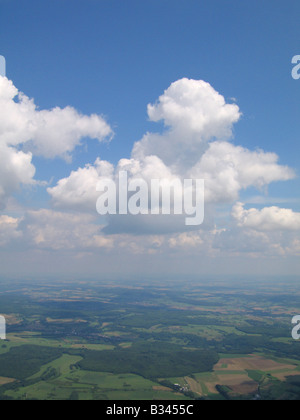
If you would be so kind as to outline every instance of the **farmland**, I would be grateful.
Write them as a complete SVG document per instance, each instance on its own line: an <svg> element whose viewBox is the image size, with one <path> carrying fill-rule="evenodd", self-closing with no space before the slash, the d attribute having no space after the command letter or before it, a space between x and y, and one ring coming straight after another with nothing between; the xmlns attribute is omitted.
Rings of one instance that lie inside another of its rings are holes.
<svg viewBox="0 0 300 420"><path fill-rule="evenodd" d="M0 296L0 314L6 317L7 324L7 340L0 341L0 399L81 400L143 400L186 400L295 399L300 399L300 344L291 338L291 318L300 312L300 287L297 279L269 283L265 280L255 284L248 282L214 282L196 281L188 285L178 282L162 282L158 284L135 283L55 282L50 285L2 281Z"/></svg>

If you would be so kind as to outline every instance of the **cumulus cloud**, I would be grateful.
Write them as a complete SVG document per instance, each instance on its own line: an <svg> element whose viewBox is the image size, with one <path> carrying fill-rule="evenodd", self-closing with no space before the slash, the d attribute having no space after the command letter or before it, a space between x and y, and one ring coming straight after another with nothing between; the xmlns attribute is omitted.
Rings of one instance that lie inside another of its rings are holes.
<svg viewBox="0 0 300 420"><path fill-rule="evenodd" d="M286 209L273 206L274 207L267 207L260 210L253 208L246 210L243 203L237 203L233 209L232 214L239 227L245 227L257 230L258 231L272 231L281 230L300 231L300 213L297 213L290 209Z"/></svg>
<svg viewBox="0 0 300 420"><path fill-rule="evenodd" d="M0 76L0 202L0 206L3 208L8 197L18 189L21 184L34 184L35 168L32 162L32 155L39 155L49 158L60 157L69 159L74 148L80 144L82 138L86 137L95 138L101 142L112 135L112 130L102 117L98 115L85 116L79 113L72 107L67 107L63 109L57 107L51 110L39 110L32 99L22 93L5 77Z"/></svg>
<svg viewBox="0 0 300 420"><path fill-rule="evenodd" d="M208 149L194 167L189 171L188 176L194 179L205 179L206 187L206 200L209 202L220 203L225 202L229 203L238 199L240 191L252 187L260 189L275 181L285 181L295 178L295 172L286 166L279 165L277 155L273 153L267 153L263 151L251 151L245 148L234 145L228 142L212 142Z"/></svg>
<svg viewBox="0 0 300 420"><path fill-rule="evenodd" d="M96 207L96 202L99 194L96 190L97 183L102 179L112 179L117 185L120 171L126 171L128 175L128 181L141 178L150 185L152 179L166 179L171 180L176 178L176 174L173 174L169 168L156 156L148 156L141 161L134 159L121 159L116 167L109 163L98 158L93 165L89 165L72 172L69 177L60 180L55 187L46 189L51 196L54 206L73 209L85 209L94 212Z"/></svg>
<svg viewBox="0 0 300 420"><path fill-rule="evenodd" d="M226 229L215 235L213 239L213 247L218 250L224 255L232 255L237 256L246 255L254 257L271 256L277 256L284 253L283 249L280 244L283 240L277 235L269 235L265 232L261 232L251 229L244 229L233 226L229 229Z"/></svg>
<svg viewBox="0 0 300 420"><path fill-rule="evenodd" d="M300 255L299 233L300 225L300 215L291 210L274 207L246 210L244 204L238 202L233 208L231 222L228 216L234 203L239 200L242 191L252 187L262 190L273 182L286 181L295 177L294 170L280 164L278 155L260 150L253 151L231 143L235 123L241 118L241 112L236 104L230 104L206 82L186 79L182 79L172 84L155 103L148 105L148 115L151 122L163 122L165 127L161 133L148 133L134 145L130 158L120 160L116 165L98 158L94 162L71 172L69 176L59 180L55 186L47 189L55 210L45 209L26 212L22 220L9 216L0 216L0 247L16 240L24 247L48 251L64 256L67 250L71 255L106 254L107 249L113 258L133 256L161 254L162 261L167 256L178 254L182 258L193 256L197 262L200 256L205 261L207 257L251 255L257 257L261 255L271 256ZM35 168L32 162L33 155L40 155L47 158L60 157L67 159L85 136L102 141L111 137L112 130L100 115L84 116L70 106L63 109L39 110L31 99L19 92L12 82L0 77L0 139L0 206L4 206L9 196L23 184L34 184ZM176 179L205 179L206 222L200 227L185 227L185 215L157 216L108 216L106 227L98 223L105 223L96 213L96 204L99 194L96 189L99 180L108 178L118 183L119 171L127 171L129 181L141 178L149 185L153 179L172 181ZM213 219L219 204L226 208L226 216Z"/></svg>
<svg viewBox="0 0 300 420"><path fill-rule="evenodd" d="M99 195L96 191L97 182L103 177L107 177L114 181L118 180L119 171L127 171L129 180L141 178L150 185L152 179L168 180L205 179L205 201L207 205L231 204L239 199L241 191L251 187L261 189L276 181L286 181L295 177L295 173L288 167L280 165L278 155L260 150L252 151L228 142L233 132L233 125L239 120L241 113L236 104L227 104L224 98L207 83L202 81L183 79L172 84L159 99L156 104L148 106L148 114L151 121L164 121L166 129L162 134L148 133L138 142L134 144L131 159L121 159L117 165L113 166L108 162L97 159L94 165L89 165L72 172L69 177L59 181L56 186L47 190L56 208L69 209L84 209L95 212L95 204ZM109 226L104 229L106 233L158 233L182 232L187 229L184 222L185 218L168 217L168 220L153 216L135 217L113 216L108 219Z"/></svg>
<svg viewBox="0 0 300 420"><path fill-rule="evenodd" d="M228 139L232 136L233 124L240 120L241 112L236 104L226 104L224 97L214 90L210 84L200 80L192 80L184 78L172 84L159 99L157 103L148 105L148 115L150 120L155 122L163 121L167 129L163 134L147 133L142 140L136 143L133 149L133 157L139 159L151 155L158 155L168 166L172 165L178 168L188 168L199 159L205 150L207 141L215 139L223 140Z"/></svg>
<svg viewBox="0 0 300 420"><path fill-rule="evenodd" d="M226 104L224 97L214 90L210 84L201 80L192 80L185 78L172 83L155 105L148 104L148 114L151 121L157 122L163 120L166 126L185 135L187 131L199 134L198 142L215 138L229 138L232 134L232 125L238 121L241 114L237 105L233 104Z"/></svg>
<svg viewBox="0 0 300 420"><path fill-rule="evenodd" d="M93 211L96 211L96 202L99 194L96 191L96 186L99 180L103 178L114 178L114 167L108 162L98 158L93 165L87 165L84 167L72 172L69 177L60 180L54 188L48 188L48 192L52 197L54 206L58 207L62 207L66 209Z"/></svg>
<svg viewBox="0 0 300 420"><path fill-rule="evenodd" d="M0 217L0 246L2 246L6 245L11 241L15 239L18 239L22 237L22 233L19 229L19 227L20 219L7 216L8 215L3 215L1 216Z"/></svg>
<svg viewBox="0 0 300 420"><path fill-rule="evenodd" d="M21 184L26 185L31 185L35 183L33 179L35 174L35 168L32 162L32 153L25 153L14 148L1 143L0 140L0 209L4 208L7 201L11 194L18 190Z"/></svg>
<svg viewBox="0 0 300 420"><path fill-rule="evenodd" d="M66 157L79 145L82 138L87 137L102 141L113 134L110 127L101 116L95 114L90 116L83 115L70 106L63 109L56 107L50 110L39 110L32 99L28 98L25 94L21 93L7 78L0 77L0 104L1 108L0 123L0 143L10 146L27 145L34 153L48 158L61 157Z"/></svg>
<svg viewBox="0 0 300 420"><path fill-rule="evenodd" d="M23 228L28 241L34 245L42 249L65 250L77 250L89 248L91 249L104 248L111 248L113 245L113 240L102 235L101 232L101 227L96 224L94 217L84 214L76 214L58 212L46 209L28 212L25 219Z"/></svg>
<svg viewBox="0 0 300 420"><path fill-rule="evenodd" d="M293 212L291 209L284 209L276 207L267 207L260 210L253 208L246 210L243 203L237 202L232 209L232 223L225 229L215 234L213 240L213 247L224 255L238 256L245 255L255 258L264 258L269 257L273 258L299 255L299 243L300 213Z"/></svg>
<svg viewBox="0 0 300 420"><path fill-rule="evenodd" d="M204 242L199 233L183 233L181 234L172 236L169 240L168 242L170 247L173 248L192 248L196 247L199 248L199 246L204 244Z"/></svg>
<svg viewBox="0 0 300 420"><path fill-rule="evenodd" d="M61 157L69 159L71 154L75 147L79 145L82 138L87 137L102 141L113 133L110 128L103 118L97 115L86 116L79 113L72 107L67 107L63 109L55 108L51 110L35 111L35 115L32 117L34 126L33 132L30 138L30 142L28 146L34 151L34 154L43 156L47 158Z"/></svg>

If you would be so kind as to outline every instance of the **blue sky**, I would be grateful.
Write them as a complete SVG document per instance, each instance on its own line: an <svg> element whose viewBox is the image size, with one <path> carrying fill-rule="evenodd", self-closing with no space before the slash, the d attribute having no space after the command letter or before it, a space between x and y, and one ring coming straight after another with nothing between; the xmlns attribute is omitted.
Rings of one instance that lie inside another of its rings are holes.
<svg viewBox="0 0 300 420"><path fill-rule="evenodd" d="M291 79L292 57L300 52L300 31L299 27L300 5L298 0L272 0L244 2L237 0L150 0L26 0L0 0L0 53L7 59L7 76L19 90L34 100L40 109L64 108L69 106L86 115L95 113L103 116L114 132L112 142L100 142L84 138L83 145L72 149L72 162L67 162L60 157L52 159L34 154L32 162L36 170L35 180L52 182L52 188L62 179L88 164L93 164L98 156L116 166L121 158L130 158L134 143L141 140L146 132L163 132L163 123L150 121L147 111L148 103L154 104L171 84L184 78L206 81L230 103L236 103L243 115L233 128L234 137L230 141L235 145L254 151L258 149L279 155L279 165L287 165L298 173L300 165L299 142L299 114L300 82ZM296 178L283 182L273 182L268 185L268 197L272 200L254 204L246 202L255 196L267 196L253 187L240 191L239 200L245 203L245 208L262 209L271 205L292 210L297 216L300 209L299 193L300 181ZM23 219L28 209L70 212L69 208L54 209L45 186L30 188L22 186L20 190L11 194L15 202L3 208L3 215ZM295 237L287 238L279 228L272 247L279 246L289 250L288 240L296 244L299 231L295 228ZM297 252L282 259L282 273L292 264L292 273L298 271ZM14 249L25 247L15 240L14 244L5 244L3 252L14 256ZM58 247L47 245L43 251L43 258L51 260ZM268 250L263 263L265 272L272 263ZM254 250L250 247L249 256L243 256L251 267ZM219 207L225 208L229 215L234 202L228 202ZM185 250L185 258L191 259L196 250ZM32 246L32 261L41 250ZM243 272L242 264L237 261L235 272ZM90 249L89 256L93 261L93 272L98 271ZM73 255L83 252L72 248ZM81 266L91 266L87 259ZM24 226L18 225L24 237ZM225 251L221 254L220 259L226 259ZM62 263L61 271L68 272Z"/></svg>

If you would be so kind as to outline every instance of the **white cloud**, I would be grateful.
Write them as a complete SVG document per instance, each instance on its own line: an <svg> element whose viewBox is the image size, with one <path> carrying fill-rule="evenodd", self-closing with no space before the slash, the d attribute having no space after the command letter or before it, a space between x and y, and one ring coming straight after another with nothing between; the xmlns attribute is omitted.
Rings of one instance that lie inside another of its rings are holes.
<svg viewBox="0 0 300 420"><path fill-rule="evenodd" d="M146 237L142 237L129 235L118 235L116 243L117 247L123 249L121 250L127 254L138 255L146 254L150 255L162 253L165 240L164 236L160 235L150 235ZM119 248L117 252L119 253Z"/></svg>
<svg viewBox="0 0 300 420"><path fill-rule="evenodd" d="M111 129L102 117L97 115L86 116L79 113L72 107L60 108L55 108L51 110L38 110L33 100L22 93L6 78L0 76L0 203L0 207L4 207L8 197L16 191L23 184L34 184L35 168L32 163L32 154L39 155L49 158L59 157L70 159L70 155L76 146L80 144L82 138L86 137L95 138L101 142L112 135Z"/></svg>
<svg viewBox="0 0 300 420"><path fill-rule="evenodd" d="M172 236L169 240L168 242L170 247L173 248L193 248L195 247L200 248L198 247L204 244L204 242L199 233L200 232L196 232L194 233L184 233L177 235Z"/></svg>
<svg viewBox="0 0 300 420"><path fill-rule="evenodd" d="M156 104L148 106L149 119L154 122L163 121L166 129L161 133L147 133L134 147L130 159L121 159L116 166L97 157L95 163L79 168L47 190L57 211L46 209L27 212L22 220L8 216L0 216L0 246L20 244L20 249L34 250L39 255L51 255L55 252L53 261L64 260L65 256L93 256L96 266L109 271L114 269L134 267L139 264L142 272L146 271L145 262L151 272L157 268L161 274L163 266L167 273L178 269L185 273L192 256L195 273L199 268L199 259L205 268L209 258L222 256L228 265L227 257L252 256L256 258L271 257L275 261L278 256L300 255L299 233L300 225L300 214L287 209L272 207L246 210L243 204L237 203L232 210L233 220L229 221L229 209L238 199L242 190L254 187L261 191L272 182L285 181L294 178L295 174L289 167L280 165L278 155L261 150L253 151L230 143L234 125L242 117L238 105L226 103L224 98L206 82L183 79L172 84L159 99ZM8 202L9 196L23 184L34 184L35 169L31 158L35 154L49 158L56 157L68 158L76 146L87 136L101 141L111 136L112 131L102 117L97 115L84 116L71 107L40 111L31 99L22 94L6 79L0 77L0 106L2 111L0 117L0 206ZM190 230L184 225L185 216L123 216L109 217L107 226L100 226L96 208L97 196L96 186L101 177L116 180L120 170L128 170L129 179L142 178L149 183L151 179L204 178L206 182L206 207L205 224L198 230ZM218 218L215 226L214 216L217 206L226 203L226 215ZM13 209L11 214L18 214L22 211ZM69 259L69 264L73 264L74 259ZM154 253L158 259L151 259Z"/></svg>
<svg viewBox="0 0 300 420"><path fill-rule="evenodd" d="M36 154L41 155L47 158L62 157L68 157L75 147L79 145L82 138L87 137L102 141L106 138L112 135L112 130L102 117L98 115L85 116L79 113L72 107L67 107L63 109L56 107L50 110L39 110L32 99L30 99L16 88L11 81L4 77L0 77L0 104L1 108L0 123L0 143L10 146L14 146L23 145L29 142L26 147L31 149Z"/></svg>
<svg viewBox="0 0 300 420"><path fill-rule="evenodd" d="M4 215L0 216L0 246L3 246L8 244L11 240L15 239L19 239L22 237L22 233L19 229L19 227L20 219L15 218L7 216L8 215Z"/></svg>
<svg viewBox="0 0 300 420"><path fill-rule="evenodd" d="M184 78L172 84L164 93L156 104L148 106L148 114L151 121L157 122L162 120L168 129L163 135L147 133L142 140L136 143L133 150L133 157L139 159L151 155L158 155L168 166L172 165L178 168L187 168L196 163L205 150L207 141L215 139L223 140L231 137L233 126L240 118L241 114L237 104L226 104L224 97L214 90L210 84L200 80L192 80Z"/></svg>
<svg viewBox="0 0 300 420"><path fill-rule="evenodd" d="M98 140L100 142L112 134L111 130L103 118L97 115L86 116L79 113L72 107L67 107L63 109L55 108L49 111L35 111L35 115L32 118L34 128L29 147L33 149L34 154L43 156L47 158L61 157L69 159L72 152L80 143L82 138L87 137Z"/></svg>
<svg viewBox="0 0 300 420"><path fill-rule="evenodd" d="M213 142L194 167L189 172L188 176L192 178L205 179L206 191L206 202L220 203L225 202L229 203L238 199L240 191L252 187L260 189L275 181L286 181L295 178L294 171L286 166L282 166L278 164L278 156L273 153L267 153L263 151L251 151L245 148L234 145L228 142Z"/></svg>
<svg viewBox="0 0 300 420"><path fill-rule="evenodd" d="M111 248L113 245L113 240L101 234L101 227L94 223L94 217L84 214L76 214L56 212L52 210L44 209L27 212L23 228L26 236L31 243L41 249L45 248L55 250L77 250L89 248L91 249L104 248Z"/></svg>
<svg viewBox="0 0 300 420"><path fill-rule="evenodd" d="M241 115L238 106L234 104L226 104L224 97L214 90L210 84L201 80L192 80L185 78L174 82L164 93L155 105L148 104L148 114L151 121L157 122L163 120L166 126L170 127L175 131L179 131L184 135L188 132L199 134L198 141L209 140L213 138L227 138L232 136L232 125L238 121Z"/></svg>
<svg viewBox="0 0 300 420"><path fill-rule="evenodd" d="M52 197L54 206L57 207L61 207L65 209L82 210L96 212L96 202L99 195L96 191L97 182L102 178L113 178L114 174L114 167L108 162L97 159L94 165L87 165L83 168L79 168L77 171L73 171L68 178L61 179L56 186L47 190Z"/></svg>
<svg viewBox="0 0 300 420"><path fill-rule="evenodd" d="M83 209L95 213L95 206L97 199L96 186L99 179L104 176L116 181L120 171L127 171L129 179L142 178L150 184L151 179L205 179L205 203L216 205L226 203L231 204L239 199L240 192L250 187L261 189L276 181L285 181L293 178L295 174L291 169L278 163L278 156L273 153L267 153L261 150L252 151L224 140L232 136L233 124L239 120L241 114L237 105L226 104L225 99L207 83L201 81L182 79L172 84L159 99L156 105L148 105L148 114L152 121L162 120L169 129L161 134L149 133L134 145L131 159L121 159L115 167L99 158L94 165L89 165L71 173L69 177L59 181L56 186L48 189L55 207L65 209ZM133 217L119 217L115 216L108 219L109 225L104 231L111 233L160 233L183 232L186 228L183 218L168 217L168 221L155 216Z"/></svg>
<svg viewBox="0 0 300 420"><path fill-rule="evenodd" d="M0 209L4 208L7 201L11 194L18 190L21 184L26 185L34 184L35 167L33 165L31 161L32 157L31 153L25 153L14 148L0 143Z"/></svg>
<svg viewBox="0 0 300 420"><path fill-rule="evenodd" d="M279 230L296 231L300 230L300 213L297 213L290 209L285 209L273 206L264 208L261 211L254 208L246 210L243 203L237 203L233 209L232 214L239 227L244 227L254 229L258 231L275 231Z"/></svg>
<svg viewBox="0 0 300 420"><path fill-rule="evenodd" d="M232 224L222 231L215 235L213 244L214 248L220 250L222 255L235 256L240 256L245 255L258 259L285 257L299 255L299 243L300 213L296 213L289 209L284 209L276 207L268 207L260 210L253 208L246 210L244 203L236 203L232 210Z"/></svg>
<svg viewBox="0 0 300 420"><path fill-rule="evenodd" d="M108 178L118 183L119 171L127 171L128 175L128 180L142 178L150 185L152 179L166 179L170 180L175 179L176 175L172 173L170 169L156 156L147 156L141 161L134 159L121 159L116 167L109 163L98 158L93 165L89 165L72 172L69 177L60 180L55 187L48 188L47 191L51 195L54 206L76 210L83 209L94 213L96 210L96 202L99 196L96 187L99 180L103 178Z"/></svg>

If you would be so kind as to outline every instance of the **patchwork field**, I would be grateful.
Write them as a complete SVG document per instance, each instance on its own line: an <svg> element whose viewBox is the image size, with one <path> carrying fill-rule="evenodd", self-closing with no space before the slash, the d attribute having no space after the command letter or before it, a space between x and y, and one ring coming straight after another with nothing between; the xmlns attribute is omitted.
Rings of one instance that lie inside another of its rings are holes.
<svg viewBox="0 0 300 420"><path fill-rule="evenodd" d="M36 284L20 288L11 283L3 284L0 294L0 313L7 317L7 340L0 342L0 399L79 400L160 400L229 399L295 400L300 399L300 346L291 338L291 315L297 314L300 303L300 281L291 284L285 283L270 287L265 283L254 287L248 284L227 285L190 283L188 289L184 284L170 285L166 283L152 286L81 283L73 284L54 284L50 287Z"/></svg>
<svg viewBox="0 0 300 420"><path fill-rule="evenodd" d="M247 357L233 357L223 358L216 364L212 373L196 374L191 378L185 377L184 379L189 385L192 391L201 396L208 396L211 394L218 394L217 385L227 388L227 391L233 395L258 395L260 386L265 383L265 386L273 378L284 381L289 377L300 376L300 363L296 361L292 364L285 361L277 361L263 357L259 355L250 355Z"/></svg>

